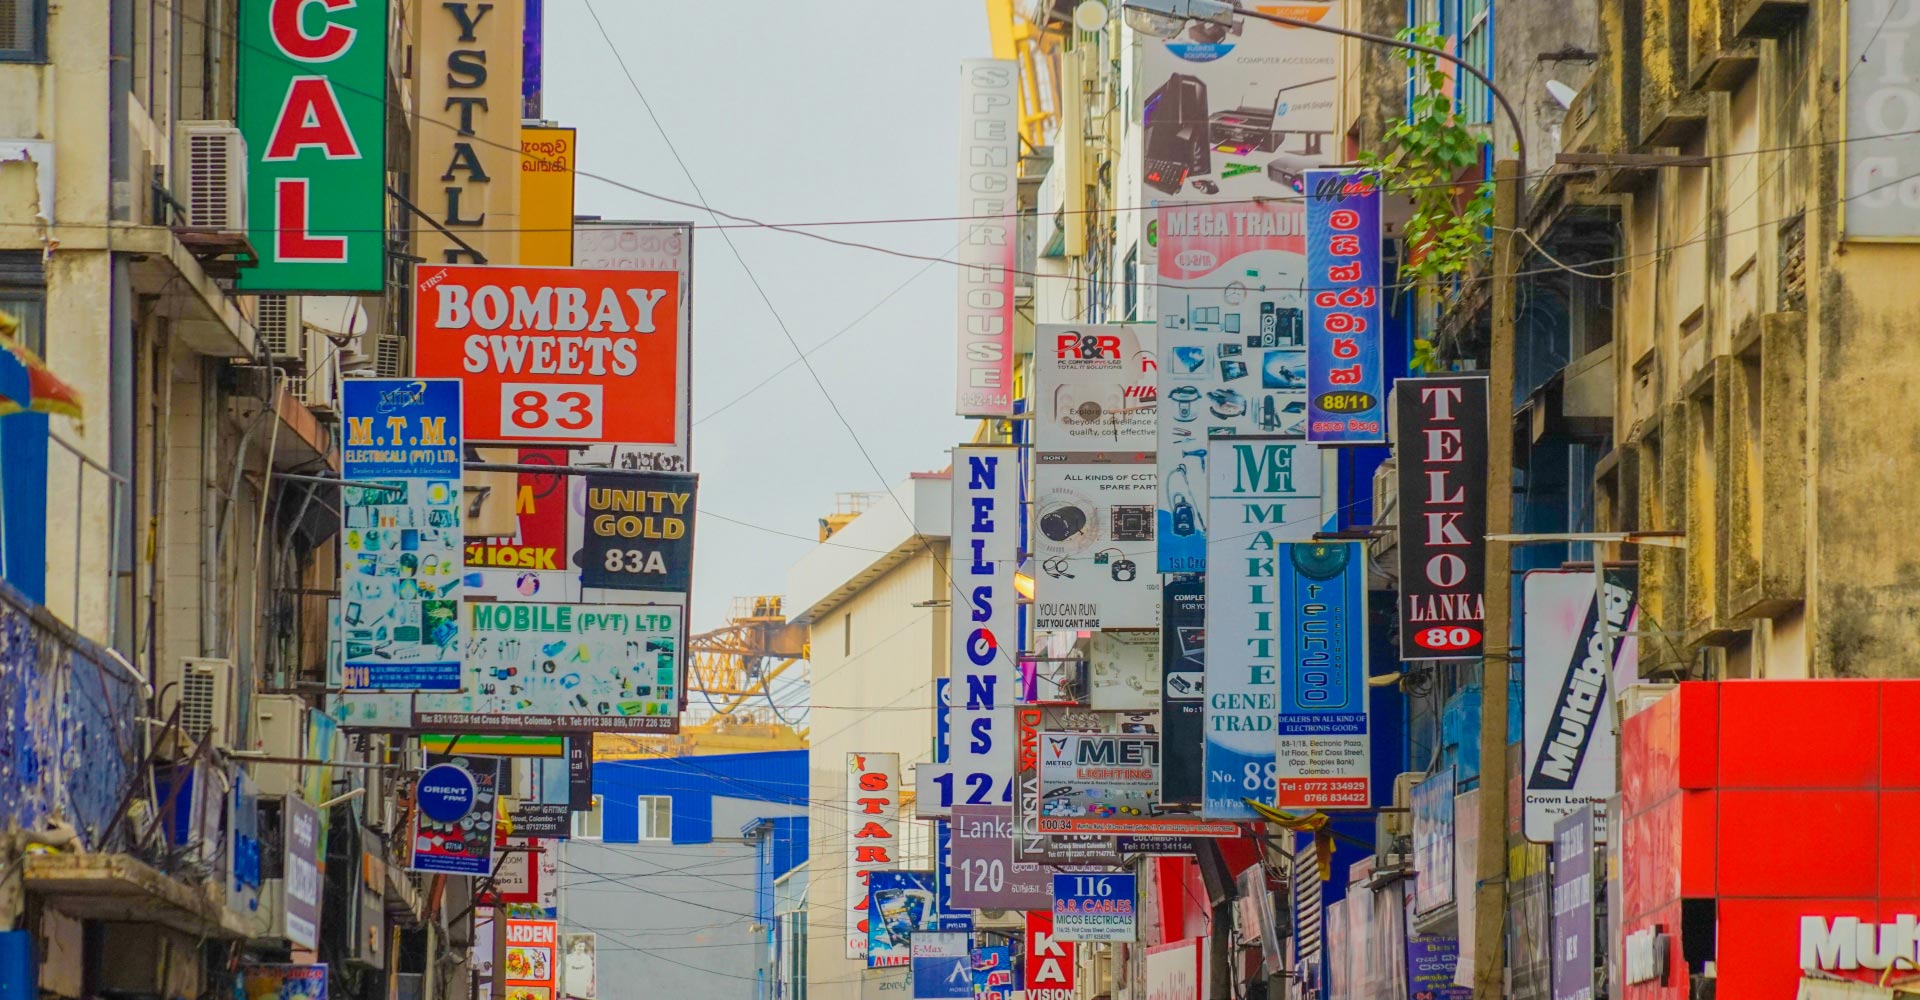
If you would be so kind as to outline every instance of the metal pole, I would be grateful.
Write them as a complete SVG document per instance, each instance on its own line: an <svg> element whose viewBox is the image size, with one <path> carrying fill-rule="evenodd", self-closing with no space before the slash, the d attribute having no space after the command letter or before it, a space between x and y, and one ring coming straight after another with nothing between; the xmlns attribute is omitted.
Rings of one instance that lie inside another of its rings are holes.
<svg viewBox="0 0 1920 1000"><path fill-rule="evenodd" d="M1492 998L1504 996L1507 839L1508 822L1507 763L1508 686L1510 673L1511 543L1489 537L1486 553L1485 632L1479 741L1480 782L1474 928L1474 996ZM1489 409L1487 520L1490 535L1511 531L1513 403L1516 298L1513 243L1517 224L1520 165L1504 158L1495 164L1491 326L1489 356Z"/></svg>

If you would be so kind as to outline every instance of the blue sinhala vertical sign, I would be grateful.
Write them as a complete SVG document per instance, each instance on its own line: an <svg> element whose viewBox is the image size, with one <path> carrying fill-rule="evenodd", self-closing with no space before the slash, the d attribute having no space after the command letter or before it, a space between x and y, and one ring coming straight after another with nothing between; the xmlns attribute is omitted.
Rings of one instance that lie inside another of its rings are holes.
<svg viewBox="0 0 1920 1000"><path fill-rule="evenodd" d="M1282 808L1363 807L1370 805L1369 700L1367 669L1366 556L1361 542L1296 542L1279 545L1275 558L1279 648L1275 804Z"/></svg>
<svg viewBox="0 0 1920 1000"><path fill-rule="evenodd" d="M464 537L461 510L461 385L454 379L357 379L344 382L342 435L341 630L344 643L344 681L348 691L454 691L460 687L460 643Z"/></svg>
<svg viewBox="0 0 1920 1000"><path fill-rule="evenodd" d="M1306 184L1308 299L1307 334L1307 439L1317 443L1381 443L1386 439L1385 390L1381 336L1381 192L1377 176L1367 171L1349 170L1308 170Z"/></svg>

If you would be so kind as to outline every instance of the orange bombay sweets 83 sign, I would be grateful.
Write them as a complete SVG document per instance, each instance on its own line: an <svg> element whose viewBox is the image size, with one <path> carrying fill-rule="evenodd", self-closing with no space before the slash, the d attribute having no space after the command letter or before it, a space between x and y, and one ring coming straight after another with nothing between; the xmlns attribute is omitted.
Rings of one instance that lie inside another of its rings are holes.
<svg viewBox="0 0 1920 1000"><path fill-rule="evenodd" d="M421 265L416 272L415 375L463 378L465 435L474 442L682 444L687 374L679 369L680 277L676 272L472 265Z"/></svg>

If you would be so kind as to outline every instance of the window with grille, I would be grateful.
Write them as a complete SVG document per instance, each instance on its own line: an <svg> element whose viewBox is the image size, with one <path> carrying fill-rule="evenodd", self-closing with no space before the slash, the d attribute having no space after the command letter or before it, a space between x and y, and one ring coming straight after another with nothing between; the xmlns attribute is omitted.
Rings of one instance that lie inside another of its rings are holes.
<svg viewBox="0 0 1920 1000"><path fill-rule="evenodd" d="M1460 19L1460 55L1465 62L1490 76L1493 70L1493 26L1489 0L1461 0ZM1470 74L1463 73L1458 75L1458 107L1463 120L1470 123L1486 123L1492 121L1492 96L1486 85Z"/></svg>
<svg viewBox="0 0 1920 1000"><path fill-rule="evenodd" d="M46 0L0 0L0 61L46 62L46 36L47 14Z"/></svg>
<svg viewBox="0 0 1920 1000"><path fill-rule="evenodd" d="M0 309L15 321L15 336L26 348L45 356L45 277L40 253L36 251L0 252Z"/></svg>

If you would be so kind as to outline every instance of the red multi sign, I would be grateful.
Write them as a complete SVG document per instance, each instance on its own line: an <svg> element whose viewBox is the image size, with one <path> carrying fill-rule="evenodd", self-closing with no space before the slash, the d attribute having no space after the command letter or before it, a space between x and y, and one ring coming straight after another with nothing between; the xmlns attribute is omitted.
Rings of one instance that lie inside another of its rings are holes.
<svg viewBox="0 0 1920 1000"><path fill-rule="evenodd" d="M1920 759L1906 733L1920 709L1920 681L1775 680L1689 683L1625 722L1622 747L1622 940L1614 941L1625 1000L1685 1000L1689 979L1713 960L1719 997L1794 998L1802 977L1898 983L1920 982L1920 858L1914 831L1920 829Z"/></svg>

